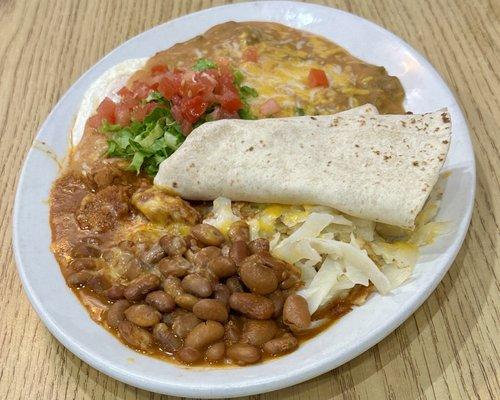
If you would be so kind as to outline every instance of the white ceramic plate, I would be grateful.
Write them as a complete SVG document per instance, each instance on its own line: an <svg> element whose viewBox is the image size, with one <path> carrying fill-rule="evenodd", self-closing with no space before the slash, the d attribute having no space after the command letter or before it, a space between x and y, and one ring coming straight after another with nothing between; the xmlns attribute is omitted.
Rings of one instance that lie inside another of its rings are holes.
<svg viewBox="0 0 500 400"><path fill-rule="evenodd" d="M138 387L157 392L190 397L227 397L265 392L299 383L332 369L352 359L384 338L413 313L433 291L455 258L467 231L473 205L475 182L475 168L473 152L465 121L458 104L440 76L424 58L402 40L376 25L353 15L330 8L302 3L268 1L238 4L210 9L185 16L154 28L135 37L108 54L77 81L56 105L39 132L36 141L44 143L61 159L66 155L68 144L68 134L83 94L92 82L108 68L126 59L148 56L201 33L214 25L230 20L253 20L274 21L322 35L340 44L354 55L370 63L385 66L390 74L399 77L406 91L406 109L419 113L448 107L452 115L453 137L445 169L453 171L447 183L438 219L450 221L452 233L441 237L431 246L424 248L411 280L387 296L372 295L366 304L354 310L325 332L307 342L291 354L269 362L253 366L218 369L184 368L139 354L126 347L92 320L62 279L59 267L49 249L51 235L48 220L48 198L51 185L58 173L57 164L35 145L29 152L20 178L14 211L14 250L20 276L31 303L52 334L68 349L95 368L119 380Z"/></svg>

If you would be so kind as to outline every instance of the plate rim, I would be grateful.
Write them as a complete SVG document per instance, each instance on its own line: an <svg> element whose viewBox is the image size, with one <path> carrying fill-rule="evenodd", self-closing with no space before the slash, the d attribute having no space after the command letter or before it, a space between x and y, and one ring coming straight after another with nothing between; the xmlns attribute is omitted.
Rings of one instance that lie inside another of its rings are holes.
<svg viewBox="0 0 500 400"><path fill-rule="evenodd" d="M464 218L457 238L449 248L452 254L440 272L420 295L408 305L404 311L394 315L362 344L340 359L325 361L315 368L278 380L271 378L260 386L250 385L227 388L218 387L214 390L193 387L189 388L170 382L157 385L156 381L138 380L136 375L128 373L99 357L94 356L75 344L70 337L55 324L50 315L44 310L42 302L35 294L23 267L19 238L20 234L18 221L20 210L20 199L23 195L20 190L26 177L27 165L34 151L32 145L24 159L16 190L12 218L14 257L23 288L31 304L44 324L50 332L63 346L82 360L101 372L118 380L142 389L173 395L214 398L222 394L225 398L261 393L284 388L306 381L337 367L358 356L379 342L393 332L423 304L441 281L455 260L466 236L473 212L476 187L476 163L469 128L464 114L456 97L440 74L425 57L397 35L369 20L342 10L322 5L289 1L268 1L264 3L294 7L298 5L309 8L321 9L327 12L337 12L349 17L360 20L374 29L382 31L411 52L418 62L434 73L449 93L462 117L472 156L471 166L472 186L468 194L468 202ZM48 114L38 131L35 140L43 130L55 112L72 92L72 88L87 77L90 73L100 66L105 59L137 37L160 27L164 28L173 23L187 17L191 17L215 10L220 12L243 5L257 5L263 2L255 1L251 2L231 4L208 8L184 15L155 26L128 39L106 54L80 76L68 89Z"/></svg>

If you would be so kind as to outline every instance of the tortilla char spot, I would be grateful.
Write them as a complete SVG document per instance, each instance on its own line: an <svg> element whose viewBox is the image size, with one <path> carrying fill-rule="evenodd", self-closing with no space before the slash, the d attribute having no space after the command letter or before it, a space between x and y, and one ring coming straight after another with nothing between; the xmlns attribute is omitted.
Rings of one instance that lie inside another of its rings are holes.
<svg viewBox="0 0 500 400"><path fill-rule="evenodd" d="M413 161L413 163L411 163L415 166L418 166L419 164L419 162L417 161Z"/></svg>
<svg viewBox="0 0 500 400"><path fill-rule="evenodd" d="M355 144L355 147L359 148L360 146L357 144Z"/></svg>
<svg viewBox="0 0 500 400"><path fill-rule="evenodd" d="M253 151L254 149L254 147L252 146L250 147L245 151Z"/></svg>
<svg viewBox="0 0 500 400"><path fill-rule="evenodd" d="M385 161L386 161L392 157L385 155L383 156L384 160Z"/></svg>
<svg viewBox="0 0 500 400"><path fill-rule="evenodd" d="M377 155L380 155L380 151L378 150L374 150L376 151L372 151Z"/></svg>
<svg viewBox="0 0 500 400"><path fill-rule="evenodd" d="M401 125L404 127L406 127L406 121L401 121Z"/></svg>
<svg viewBox="0 0 500 400"><path fill-rule="evenodd" d="M443 140L442 142L443 144L447 144L450 142L447 140Z"/></svg>
<svg viewBox="0 0 500 400"><path fill-rule="evenodd" d="M411 111L407 111L406 113L407 115L411 115L414 113Z"/></svg>
<svg viewBox="0 0 500 400"><path fill-rule="evenodd" d="M449 123L450 121L450 119L447 113L445 112L444 111L441 115L442 119L444 123Z"/></svg>
<svg viewBox="0 0 500 400"><path fill-rule="evenodd" d="M327 162L327 166L330 166L332 162L331 160Z"/></svg>
<svg viewBox="0 0 500 400"><path fill-rule="evenodd" d="M178 187L178 183L177 182L173 182L172 184L173 188L177 188Z"/></svg>

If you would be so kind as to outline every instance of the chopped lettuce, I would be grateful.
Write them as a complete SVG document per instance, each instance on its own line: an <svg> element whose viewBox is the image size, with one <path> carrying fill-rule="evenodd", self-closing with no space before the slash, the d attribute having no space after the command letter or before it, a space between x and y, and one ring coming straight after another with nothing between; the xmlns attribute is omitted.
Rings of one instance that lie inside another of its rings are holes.
<svg viewBox="0 0 500 400"><path fill-rule="evenodd" d="M128 169L138 174L143 170L149 175L153 176L157 173L160 163L171 155L181 144L185 138L178 123L174 120L169 110L165 108L158 107L151 112L142 122L134 121L128 126L124 127L117 125L111 125L106 122L102 124L101 131L109 135L107 156L124 158L130 160Z"/></svg>

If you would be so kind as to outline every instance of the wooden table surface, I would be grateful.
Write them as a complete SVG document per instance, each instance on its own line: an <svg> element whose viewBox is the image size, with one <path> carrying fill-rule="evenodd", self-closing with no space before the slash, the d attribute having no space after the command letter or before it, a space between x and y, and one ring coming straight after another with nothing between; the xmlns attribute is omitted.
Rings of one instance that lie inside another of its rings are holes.
<svg viewBox="0 0 500 400"><path fill-rule="evenodd" d="M500 74L500 2L493 0L470 1L466 0L352 0L321 2L367 18L397 34L426 56L442 75L459 99L469 124L477 160L477 191L472 222L463 246L448 274L422 307L399 328L379 344L345 365L308 382L280 391L252 397L266 399L465 399L500 399L499 320L500 187L499 182ZM151 27L181 15L229 2L202 0L156 1L0 0L0 200L0 399L152 399L169 398L137 389L114 380L90 367L61 346L44 327L25 296L15 267L11 244L11 216L18 175L24 158L40 125L61 96L78 77L108 52L129 38Z"/></svg>

